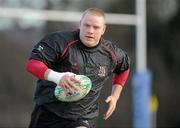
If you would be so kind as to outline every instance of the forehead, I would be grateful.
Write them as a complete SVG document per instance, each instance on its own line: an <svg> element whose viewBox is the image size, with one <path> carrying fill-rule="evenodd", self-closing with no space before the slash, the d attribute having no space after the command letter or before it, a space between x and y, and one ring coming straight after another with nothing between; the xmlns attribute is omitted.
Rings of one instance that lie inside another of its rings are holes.
<svg viewBox="0 0 180 128"><path fill-rule="evenodd" d="M86 23L92 24L103 25L105 24L105 20L103 16L101 16L94 14L88 13L86 14L82 17L81 22Z"/></svg>

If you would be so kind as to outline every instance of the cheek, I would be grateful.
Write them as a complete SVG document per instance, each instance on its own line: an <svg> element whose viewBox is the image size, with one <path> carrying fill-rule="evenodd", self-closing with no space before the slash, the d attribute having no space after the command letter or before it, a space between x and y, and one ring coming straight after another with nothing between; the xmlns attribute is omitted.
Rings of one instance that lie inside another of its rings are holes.
<svg viewBox="0 0 180 128"><path fill-rule="evenodd" d="M80 37L81 41L85 40L83 39L84 35L84 33L82 29L80 31Z"/></svg>
<svg viewBox="0 0 180 128"><path fill-rule="evenodd" d="M98 38L100 38L102 36L102 32L98 32L94 35Z"/></svg>
<svg viewBox="0 0 180 128"><path fill-rule="evenodd" d="M85 35L86 31L86 29L85 29L82 27L81 26L80 33L82 36Z"/></svg>
<svg viewBox="0 0 180 128"><path fill-rule="evenodd" d="M82 35L85 35L87 32L87 30L84 26L81 31L82 31Z"/></svg>

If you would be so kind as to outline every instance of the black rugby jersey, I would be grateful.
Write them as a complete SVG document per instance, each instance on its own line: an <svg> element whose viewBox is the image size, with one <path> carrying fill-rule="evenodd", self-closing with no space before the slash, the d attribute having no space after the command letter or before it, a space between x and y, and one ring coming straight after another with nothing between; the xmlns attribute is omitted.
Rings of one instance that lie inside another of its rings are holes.
<svg viewBox="0 0 180 128"><path fill-rule="evenodd" d="M88 94L84 98L77 102L67 103L62 102L57 100L54 95L54 91L56 84L52 82L44 80L38 80L37 83L34 98L36 104L45 106L45 108L61 117L75 120L79 118L85 118L90 119L98 116L98 105L97 100L100 94L101 89L107 79L114 73L118 74L128 69L129 67L129 59L126 53L109 41L102 38L97 46L93 47L87 47L80 41L79 36L79 30L72 32L57 32L49 34L43 38L40 42L37 43L33 49L31 54L30 59L34 59L39 60L43 62L47 65L47 67L55 71L60 72L72 72L76 74L80 74L88 76L92 81L92 88Z"/></svg>

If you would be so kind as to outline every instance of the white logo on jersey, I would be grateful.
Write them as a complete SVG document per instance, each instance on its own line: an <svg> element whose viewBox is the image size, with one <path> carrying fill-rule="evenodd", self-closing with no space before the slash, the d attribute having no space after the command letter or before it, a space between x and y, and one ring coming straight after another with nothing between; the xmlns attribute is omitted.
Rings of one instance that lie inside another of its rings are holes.
<svg viewBox="0 0 180 128"><path fill-rule="evenodd" d="M44 50L43 49L43 48L40 44L37 49L40 51Z"/></svg>
<svg viewBox="0 0 180 128"><path fill-rule="evenodd" d="M101 66L99 67L98 76L103 77L106 75L106 67L105 66Z"/></svg>

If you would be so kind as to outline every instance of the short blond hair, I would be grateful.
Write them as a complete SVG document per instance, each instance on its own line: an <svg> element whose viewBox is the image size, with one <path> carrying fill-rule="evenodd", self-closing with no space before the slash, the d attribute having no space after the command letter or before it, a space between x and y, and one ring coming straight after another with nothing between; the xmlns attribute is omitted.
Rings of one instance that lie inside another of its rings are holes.
<svg viewBox="0 0 180 128"><path fill-rule="evenodd" d="M84 16L88 13L99 16L103 17L105 21L105 12L102 10L98 8L87 8L89 9L85 10L83 14L81 19L83 19Z"/></svg>

